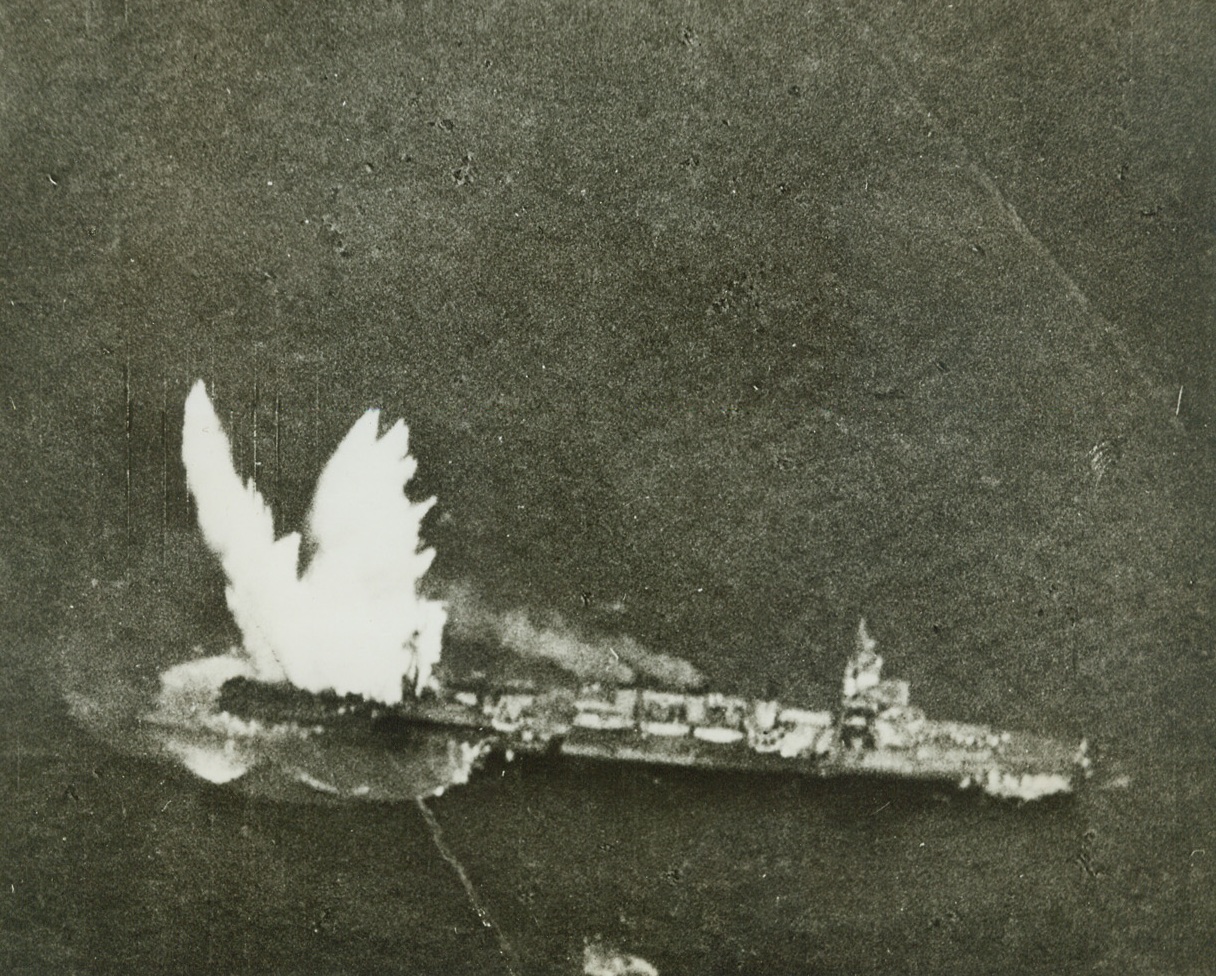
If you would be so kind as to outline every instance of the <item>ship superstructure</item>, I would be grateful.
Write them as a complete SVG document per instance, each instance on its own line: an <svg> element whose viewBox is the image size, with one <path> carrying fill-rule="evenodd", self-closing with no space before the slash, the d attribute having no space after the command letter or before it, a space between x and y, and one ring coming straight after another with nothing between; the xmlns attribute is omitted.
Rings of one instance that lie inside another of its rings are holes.
<svg viewBox="0 0 1216 976"><path fill-rule="evenodd" d="M953 782L963 787L976 786L994 795L1028 799L1071 791L1091 770L1085 741L1075 746L1028 733L1000 731L985 725L928 719L910 700L908 682L881 678L882 661L862 621L855 652L846 665L839 711L816 710L718 693L695 694L594 684L580 688L490 687L483 684L441 685L391 707L351 696L317 695L239 678L225 684L218 704L231 715L267 726L290 723L300 735L345 738L378 729L418 727L441 731L511 754L541 753L600 760L728 770L765 771L823 777L862 775Z"/></svg>

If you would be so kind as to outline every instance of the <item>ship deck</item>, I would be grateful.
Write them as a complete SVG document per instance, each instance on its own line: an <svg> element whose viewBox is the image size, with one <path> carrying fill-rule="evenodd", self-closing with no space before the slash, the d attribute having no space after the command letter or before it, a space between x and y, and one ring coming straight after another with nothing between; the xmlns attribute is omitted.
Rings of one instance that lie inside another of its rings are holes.
<svg viewBox="0 0 1216 976"><path fill-rule="evenodd" d="M391 706L236 679L224 686L220 706L231 713L267 724L290 723L309 733L348 743L361 741L379 748L406 747L412 732L424 728L486 743L495 750L523 754L545 754L599 761L821 777L852 776L884 777L963 784L1006 784L1015 796L1022 783L1051 777L1058 793L1071 789L1083 765L1078 750L1058 741L1022 732L998 732L986 726L925 719L914 739L900 745L849 747L835 723L814 729L793 748L778 737L764 746L743 733L730 742L714 735L727 729L696 729L676 723L644 723L640 719L622 727L587 727L579 722L574 692L560 688L540 694L508 693L497 695L453 690Z"/></svg>

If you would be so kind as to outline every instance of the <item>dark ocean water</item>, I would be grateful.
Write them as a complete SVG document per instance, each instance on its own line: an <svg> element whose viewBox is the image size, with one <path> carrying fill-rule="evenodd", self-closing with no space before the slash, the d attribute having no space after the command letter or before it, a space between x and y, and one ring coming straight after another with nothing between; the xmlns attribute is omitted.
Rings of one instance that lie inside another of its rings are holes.
<svg viewBox="0 0 1216 976"><path fill-rule="evenodd" d="M1213 581L1211 15L1202 5L1062 4L1049 13L982 7L599 6L528 3L506 7L102 4L19 4L7 13L0 72L4 463L0 968L12 973L581 972L584 939L602 937L672 973L1203 973L1214 916ZM593 635L620 634L695 663L720 688L829 704L860 614L928 713L1092 741L1100 775L1074 802L1019 807L896 784L819 784L531 763L497 769L429 806L497 930L484 927L413 803L333 803L270 779L213 787L151 751L137 733L163 668L233 642L218 569L195 537L179 457L181 403L196 376L209 379L244 473L255 473L287 529L301 523L318 469L349 424L369 405L410 423L419 496L438 495L425 536L438 551L432 582ZM83 722L70 714L79 695L96 706Z"/></svg>

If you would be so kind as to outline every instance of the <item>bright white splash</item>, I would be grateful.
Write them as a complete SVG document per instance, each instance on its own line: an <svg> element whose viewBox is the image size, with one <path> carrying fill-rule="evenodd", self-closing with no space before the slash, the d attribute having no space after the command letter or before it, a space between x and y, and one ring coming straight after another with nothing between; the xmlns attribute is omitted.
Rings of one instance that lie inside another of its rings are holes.
<svg viewBox="0 0 1216 976"><path fill-rule="evenodd" d="M199 526L209 547L220 559L228 580L227 603L243 636L243 652L259 680L288 682L312 692L354 693L390 704L402 700L406 680L419 691L428 684L439 657L447 612L445 604L419 595L418 584L434 559L434 551L420 546L420 523L436 499L414 504L403 492L417 464L408 453L408 430L401 420L379 437L379 410L369 410L350 429L319 477L307 529L315 550L302 574L299 569L301 535L295 532L276 539L272 513L251 478L243 485L233 465L230 445L201 380L186 399L182 450L189 489L197 503Z"/></svg>
<svg viewBox="0 0 1216 976"><path fill-rule="evenodd" d="M981 784L986 793L1000 798L1030 801L1071 791L1071 782L1068 776L1048 773L1038 774L1029 773L1018 775L992 770Z"/></svg>
<svg viewBox="0 0 1216 976"><path fill-rule="evenodd" d="M584 976L659 976L658 970L646 960L638 956L629 954L598 939L586 942L584 950Z"/></svg>

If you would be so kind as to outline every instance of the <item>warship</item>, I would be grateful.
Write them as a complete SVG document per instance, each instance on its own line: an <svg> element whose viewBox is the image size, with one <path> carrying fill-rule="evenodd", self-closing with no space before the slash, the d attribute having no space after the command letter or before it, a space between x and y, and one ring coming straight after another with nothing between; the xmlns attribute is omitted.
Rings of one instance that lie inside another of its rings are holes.
<svg viewBox="0 0 1216 976"><path fill-rule="evenodd" d="M576 687L539 687L525 682L492 685L480 679L434 681L420 693L391 706L354 695L320 694L237 675L220 688L217 704L224 717L249 727L340 743L406 749L414 732L446 734L482 755L497 752L507 757L535 754L611 762L822 777L866 776L950 783L1005 798L1027 800L1072 792L1092 771L1086 742L1075 745L1024 732L999 730L986 725L931 719L910 703L909 682L881 677L883 661L861 621L855 651L846 664L838 710L817 710L719 693L688 693L594 683Z"/></svg>

